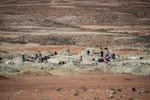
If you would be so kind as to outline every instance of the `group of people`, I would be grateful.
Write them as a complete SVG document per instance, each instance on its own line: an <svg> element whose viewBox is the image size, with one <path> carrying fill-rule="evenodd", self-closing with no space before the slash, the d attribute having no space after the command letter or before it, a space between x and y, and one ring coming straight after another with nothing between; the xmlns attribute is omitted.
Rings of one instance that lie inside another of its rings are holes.
<svg viewBox="0 0 150 100"><path fill-rule="evenodd" d="M35 55L30 56L26 56L24 53L22 56L22 62L28 61L33 62L38 61L40 63L47 62L47 61L50 57L51 56L53 55L49 55L43 56L40 52L39 50ZM53 53L56 54L56 53L57 52Z"/></svg>
<svg viewBox="0 0 150 100"><path fill-rule="evenodd" d="M114 53L110 53L108 48L104 48L103 50L101 47L101 51L99 53L95 53L95 54L99 54L100 58L98 59L93 58L92 60L98 62L106 62L106 63L111 60L115 59L116 57ZM87 50L86 53L87 55L91 55L91 54L90 50ZM83 56L81 54L80 59L81 62L83 60Z"/></svg>
<svg viewBox="0 0 150 100"><path fill-rule="evenodd" d="M29 56L27 57L24 53L22 56L22 62L24 63L26 61L34 62L37 61L40 63L47 62L47 60L51 57L49 56L57 55L57 52L54 52L54 54L51 54L44 56L39 52L38 51L35 55ZM107 62L116 58L115 54L113 52L112 54L110 53L108 48L104 48L104 52L101 48L100 55L100 59L98 59L98 62L106 62L107 64ZM87 55L90 55L91 51L90 53L90 50L87 50ZM59 64L65 64L65 62L64 61L60 61ZM83 59L83 56L80 56L80 61L84 60ZM94 58L93 60L95 60Z"/></svg>
<svg viewBox="0 0 150 100"><path fill-rule="evenodd" d="M104 48L105 50L106 51L101 50L100 53L100 62L107 62L111 60L112 58L112 60L116 58L114 53L110 54L112 53L110 53L108 48Z"/></svg>

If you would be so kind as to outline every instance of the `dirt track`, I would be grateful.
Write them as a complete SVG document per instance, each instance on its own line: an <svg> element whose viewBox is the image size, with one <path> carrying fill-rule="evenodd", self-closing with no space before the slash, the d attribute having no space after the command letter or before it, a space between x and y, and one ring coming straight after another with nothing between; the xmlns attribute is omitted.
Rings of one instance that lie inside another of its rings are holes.
<svg viewBox="0 0 150 100"><path fill-rule="evenodd" d="M0 80L0 99L3 100L111 100L141 100L149 100L150 96L149 92L150 88L150 76L142 76L122 75L118 75L107 73L94 72L94 73L83 74L72 76L43 76L35 77L12 77L8 79L2 78ZM115 88L120 89L115 91L112 98L108 98L111 93L112 88ZM136 91L132 91L132 87L133 88L135 87Z"/></svg>

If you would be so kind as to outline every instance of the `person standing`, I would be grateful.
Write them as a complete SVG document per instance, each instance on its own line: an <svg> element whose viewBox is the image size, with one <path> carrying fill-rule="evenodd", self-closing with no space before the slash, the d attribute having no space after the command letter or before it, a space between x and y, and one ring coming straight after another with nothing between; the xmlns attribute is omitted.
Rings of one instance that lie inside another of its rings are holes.
<svg viewBox="0 0 150 100"><path fill-rule="evenodd" d="M105 56L108 57L109 57L109 49L107 48L105 48Z"/></svg>
<svg viewBox="0 0 150 100"><path fill-rule="evenodd" d="M87 50L87 55L90 55L90 50Z"/></svg>
<svg viewBox="0 0 150 100"><path fill-rule="evenodd" d="M100 57L103 58L104 54L103 50L101 50L100 53Z"/></svg>
<svg viewBox="0 0 150 100"><path fill-rule="evenodd" d="M26 59L25 60L25 55L23 53L22 58L22 63L24 63Z"/></svg>

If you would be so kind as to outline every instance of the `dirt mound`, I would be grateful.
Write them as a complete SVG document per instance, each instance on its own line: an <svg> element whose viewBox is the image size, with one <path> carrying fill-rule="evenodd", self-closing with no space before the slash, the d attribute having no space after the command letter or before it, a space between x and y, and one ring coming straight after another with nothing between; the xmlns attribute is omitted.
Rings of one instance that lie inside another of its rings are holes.
<svg viewBox="0 0 150 100"><path fill-rule="evenodd" d="M69 48L65 48L67 49L64 49L58 52L60 55L71 55L70 49Z"/></svg>
<svg viewBox="0 0 150 100"><path fill-rule="evenodd" d="M11 78L4 76L0 75L0 80L7 80Z"/></svg>
<svg viewBox="0 0 150 100"><path fill-rule="evenodd" d="M128 48L127 47L123 49L122 48L118 49L110 50L110 53L115 53L116 55L116 59L110 59L110 61L106 63L105 62L101 62L99 61L100 57L100 48L88 48L83 50L83 48L71 46L61 46L57 47L52 46L52 47L45 46L41 46L41 48L39 44L39 48L46 49L41 52L43 56L51 56L47 60L43 62L39 62L38 60L32 61L26 61L23 63L21 59L21 55L19 54L14 55L14 58L10 59L6 57L4 62L1 63L0 70L1 73L11 74L15 74L17 73L21 75L37 75L42 75L57 74L57 72L63 74L70 74L79 72L79 74L81 70L94 70L95 68L99 68L105 72L110 71L116 73L127 73L137 75L150 75L150 71L149 66L150 65L149 61L149 57L144 50ZM52 52L47 49L52 48L54 51L59 49L59 51L57 55L53 55L53 52ZM28 56L32 56L32 54L34 58L35 52L26 52ZM71 52L76 52L81 51L76 54ZM52 68L53 70L50 69Z"/></svg>

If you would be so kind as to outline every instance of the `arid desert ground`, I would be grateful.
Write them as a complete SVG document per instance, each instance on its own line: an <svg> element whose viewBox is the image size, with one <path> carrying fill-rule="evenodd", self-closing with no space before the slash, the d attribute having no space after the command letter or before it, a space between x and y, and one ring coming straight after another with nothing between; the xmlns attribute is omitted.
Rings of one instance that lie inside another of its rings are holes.
<svg viewBox="0 0 150 100"><path fill-rule="evenodd" d="M150 96L150 0L0 0L0 100L149 100ZM109 55L108 60L101 56L101 51L108 51ZM111 54L114 54L116 58L112 58Z"/></svg>

